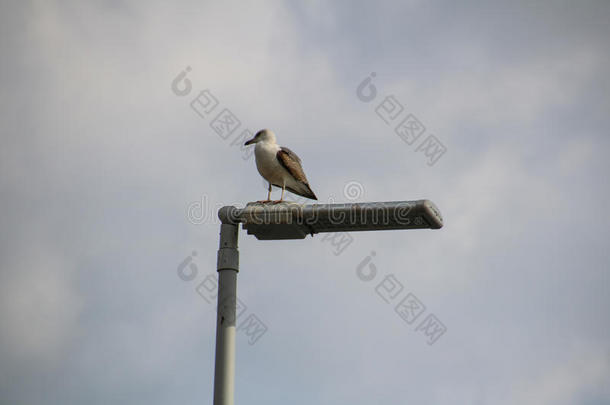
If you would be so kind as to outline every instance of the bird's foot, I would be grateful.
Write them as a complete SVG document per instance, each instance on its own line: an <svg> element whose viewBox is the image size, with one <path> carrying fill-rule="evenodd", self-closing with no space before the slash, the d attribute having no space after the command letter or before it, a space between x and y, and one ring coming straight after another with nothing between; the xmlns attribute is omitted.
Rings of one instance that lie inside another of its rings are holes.
<svg viewBox="0 0 610 405"><path fill-rule="evenodd" d="M281 200L274 200L270 202L273 204L278 204L283 202L283 200L279 199Z"/></svg>
<svg viewBox="0 0 610 405"><path fill-rule="evenodd" d="M268 199L269 200L262 200L256 201L256 203L263 204L269 203L273 203L273 201Z"/></svg>

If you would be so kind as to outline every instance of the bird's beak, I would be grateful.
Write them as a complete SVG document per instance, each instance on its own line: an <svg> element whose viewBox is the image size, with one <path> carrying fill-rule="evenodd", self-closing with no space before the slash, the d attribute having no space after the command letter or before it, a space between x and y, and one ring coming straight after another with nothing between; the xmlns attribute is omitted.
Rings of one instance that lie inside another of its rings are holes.
<svg viewBox="0 0 610 405"><path fill-rule="evenodd" d="M244 143L244 145L249 145L253 143L254 143L255 138L253 138L249 140Z"/></svg>

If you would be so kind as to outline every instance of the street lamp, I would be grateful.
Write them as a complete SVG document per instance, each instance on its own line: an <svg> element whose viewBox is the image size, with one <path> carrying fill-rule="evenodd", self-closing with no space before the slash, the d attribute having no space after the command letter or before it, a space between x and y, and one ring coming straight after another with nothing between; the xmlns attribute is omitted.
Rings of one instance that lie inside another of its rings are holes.
<svg viewBox="0 0 610 405"><path fill-rule="evenodd" d="M444 225L440 212L430 200L412 201L378 202L339 204L321 204L303 205L287 202L275 204L248 203L245 208L226 206L220 209L218 213L221 223L217 268L219 274L218 283L217 327L214 387L214 405L234 405L234 395L236 314L236 284L239 267L238 240L238 227L240 223L247 232L260 240L302 239L315 233L412 229L439 229Z"/></svg>

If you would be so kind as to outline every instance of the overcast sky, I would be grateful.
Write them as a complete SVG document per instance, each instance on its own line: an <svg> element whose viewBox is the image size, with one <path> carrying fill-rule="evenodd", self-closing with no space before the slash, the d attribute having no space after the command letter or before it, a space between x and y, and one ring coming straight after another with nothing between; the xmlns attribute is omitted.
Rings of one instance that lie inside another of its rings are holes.
<svg viewBox="0 0 610 405"><path fill-rule="evenodd" d="M241 231L238 294L245 308L237 323L236 404L610 404L609 158L610 101L609 2L507 2L464 5L418 1L384 2L125 2L112 0L85 2L1 2L0 9L1 146L0 151L0 403L13 404L199 404L212 402L216 306L206 301L206 288L213 288L218 240L217 208L263 199L267 194L249 151L240 149L242 131L269 128L301 157L312 188L323 203L430 199L442 210L444 229L326 235L295 241L261 242ZM417 139L398 136L394 129L410 114L426 129ZM399 316L400 303L415 297L424 309L406 320ZM214 124L226 108L240 124L231 134ZM369 282L358 275L358 270L377 271ZM253 334L247 321L257 321L263 333ZM442 155L425 148L434 140Z"/></svg>

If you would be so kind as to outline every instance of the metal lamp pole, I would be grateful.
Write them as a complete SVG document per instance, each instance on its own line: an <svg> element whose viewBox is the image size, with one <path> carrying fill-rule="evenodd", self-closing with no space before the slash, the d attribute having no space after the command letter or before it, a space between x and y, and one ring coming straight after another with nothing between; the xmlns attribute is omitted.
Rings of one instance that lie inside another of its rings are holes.
<svg viewBox="0 0 610 405"><path fill-rule="evenodd" d="M250 203L242 210L232 206L222 207L218 213L221 223L217 268L219 274L218 281L218 296L214 394L214 405L234 405L234 400L236 313L237 298L236 293L237 274L239 270L238 233L238 225L243 222L243 228L260 240L303 239L309 234L328 232L370 231L408 229L440 229L443 225L442 217L437 207L429 200L378 202L343 204L317 204L305 206L293 203L286 203L270 205Z"/></svg>
<svg viewBox="0 0 610 405"><path fill-rule="evenodd" d="M236 320L236 302L237 274L239 270L238 234L238 223L222 222L220 233L220 241L217 260L218 284L217 326L216 343L215 369L214 386L214 405L234 405L235 350Z"/></svg>

